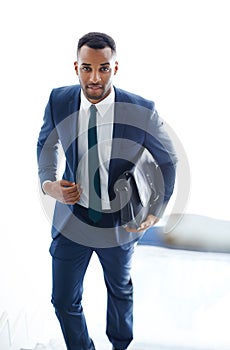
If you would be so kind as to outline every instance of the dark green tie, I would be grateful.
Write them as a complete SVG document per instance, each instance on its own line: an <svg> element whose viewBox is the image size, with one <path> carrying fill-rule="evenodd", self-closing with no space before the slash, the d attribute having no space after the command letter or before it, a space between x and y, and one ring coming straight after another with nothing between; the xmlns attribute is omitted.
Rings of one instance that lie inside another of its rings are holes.
<svg viewBox="0 0 230 350"><path fill-rule="evenodd" d="M90 115L88 129L88 158L89 180L89 204L88 215L91 220L96 223L101 219L101 188L100 181L99 166L99 162L97 142L97 132L96 119L97 109L93 103L90 107Z"/></svg>

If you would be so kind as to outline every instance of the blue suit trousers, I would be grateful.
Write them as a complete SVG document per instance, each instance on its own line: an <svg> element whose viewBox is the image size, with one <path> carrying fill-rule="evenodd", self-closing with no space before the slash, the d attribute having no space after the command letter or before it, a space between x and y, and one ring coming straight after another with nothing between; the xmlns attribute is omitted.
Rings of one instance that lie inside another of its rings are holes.
<svg viewBox="0 0 230 350"><path fill-rule="evenodd" d="M135 243L129 243L122 246L118 246L109 248L93 248L81 245L70 240L60 234L51 242L50 252L52 256L52 275L53 279L52 302L63 333L66 345L68 350L89 350L91 341L88 331L82 305L83 281L92 254L96 252L103 270L105 283L107 290L107 306L106 333L108 338L115 348L122 349L126 349L133 338L133 288L130 274L131 264Z"/></svg>

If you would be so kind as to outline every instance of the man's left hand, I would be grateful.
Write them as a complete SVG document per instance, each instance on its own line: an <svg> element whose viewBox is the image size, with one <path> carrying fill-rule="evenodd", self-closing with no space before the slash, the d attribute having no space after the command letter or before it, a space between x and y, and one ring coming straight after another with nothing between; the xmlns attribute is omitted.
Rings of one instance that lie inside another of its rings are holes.
<svg viewBox="0 0 230 350"><path fill-rule="evenodd" d="M143 232L156 224L160 219L157 217L153 215L148 215L145 221L141 223L140 227L138 229L134 229L132 228L126 227L126 231L129 232Z"/></svg>

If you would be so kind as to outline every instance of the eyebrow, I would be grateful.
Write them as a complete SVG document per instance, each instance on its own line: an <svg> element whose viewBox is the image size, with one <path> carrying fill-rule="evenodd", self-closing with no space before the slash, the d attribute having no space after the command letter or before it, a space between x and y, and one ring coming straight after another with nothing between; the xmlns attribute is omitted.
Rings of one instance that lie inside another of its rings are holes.
<svg viewBox="0 0 230 350"><path fill-rule="evenodd" d="M109 65L111 64L108 62L104 63L101 63L100 66L104 66ZM85 63L80 64L86 66L91 66L91 64Z"/></svg>

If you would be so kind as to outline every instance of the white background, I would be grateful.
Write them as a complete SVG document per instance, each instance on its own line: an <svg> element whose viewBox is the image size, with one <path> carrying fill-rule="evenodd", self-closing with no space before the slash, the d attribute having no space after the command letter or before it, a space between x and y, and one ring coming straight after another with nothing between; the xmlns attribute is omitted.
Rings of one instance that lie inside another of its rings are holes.
<svg viewBox="0 0 230 350"><path fill-rule="evenodd" d="M1 51L0 55L1 105L0 149L1 155L1 225L0 266L1 278L2 308L12 308L16 312L12 299L16 299L19 292L27 299L26 287L29 281L36 293L44 272L37 264L38 258L47 259L47 274L49 270L48 246L50 241L50 225L41 207L39 197L36 158L36 144L45 106L52 88L60 86L77 83L73 64L75 57L77 42L82 35L90 31L103 31L113 36L117 44L120 69L114 81L116 86L133 92L155 101L160 116L167 121L183 144L190 164L191 180L190 198L186 210L188 212L229 220L229 179L230 175L229 156L229 123L230 109L229 100L230 68L229 35L230 31L229 10L229 1L182 0L124 1L30 0L12 1L1 1L0 15Z"/></svg>

